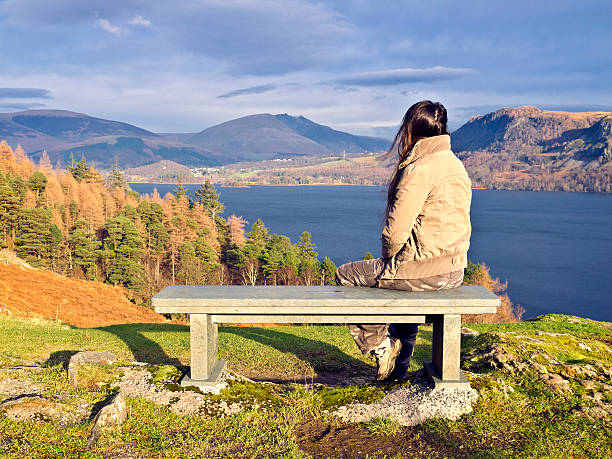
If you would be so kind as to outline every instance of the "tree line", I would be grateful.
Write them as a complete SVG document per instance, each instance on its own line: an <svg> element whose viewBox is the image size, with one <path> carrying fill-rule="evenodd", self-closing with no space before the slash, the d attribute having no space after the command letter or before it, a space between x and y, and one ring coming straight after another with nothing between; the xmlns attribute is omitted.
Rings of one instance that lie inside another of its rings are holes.
<svg viewBox="0 0 612 459"><path fill-rule="evenodd" d="M14 150L5 142L0 142L0 246L14 251L33 266L46 268L63 275L120 285L130 290L134 298L146 300L168 284L247 284L297 285L332 284L336 267L328 257L320 261L309 232L303 232L298 242L292 243L288 237L269 233L261 219L254 222L249 232L245 234L246 220L233 215L225 219L219 215L225 210L214 187L210 182L203 183L191 199L181 183L174 192L161 197L156 190L150 195L141 195L129 189L117 164L106 179L82 158L64 170L54 170L44 152L38 165L34 164L19 146Z"/></svg>

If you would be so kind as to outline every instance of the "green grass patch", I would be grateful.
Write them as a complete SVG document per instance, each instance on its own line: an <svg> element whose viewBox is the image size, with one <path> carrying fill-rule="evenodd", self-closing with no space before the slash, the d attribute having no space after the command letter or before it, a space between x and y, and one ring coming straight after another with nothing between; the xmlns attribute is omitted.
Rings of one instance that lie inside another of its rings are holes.
<svg viewBox="0 0 612 459"><path fill-rule="evenodd" d="M375 418L370 421L362 423L360 424L364 429L370 433L377 435L382 435L387 436L396 435L402 431L402 426L401 426L389 419L385 418Z"/></svg>

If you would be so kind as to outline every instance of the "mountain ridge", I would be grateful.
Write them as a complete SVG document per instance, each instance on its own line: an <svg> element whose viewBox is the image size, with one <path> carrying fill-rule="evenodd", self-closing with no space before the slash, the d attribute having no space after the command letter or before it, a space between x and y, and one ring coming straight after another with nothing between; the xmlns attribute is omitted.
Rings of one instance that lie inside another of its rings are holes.
<svg viewBox="0 0 612 459"><path fill-rule="evenodd" d="M451 137L453 151L465 164L475 185L487 188L553 190L598 191L610 192L612 171L612 112L559 112L544 110L531 106L505 108L473 118L453 133Z"/></svg>

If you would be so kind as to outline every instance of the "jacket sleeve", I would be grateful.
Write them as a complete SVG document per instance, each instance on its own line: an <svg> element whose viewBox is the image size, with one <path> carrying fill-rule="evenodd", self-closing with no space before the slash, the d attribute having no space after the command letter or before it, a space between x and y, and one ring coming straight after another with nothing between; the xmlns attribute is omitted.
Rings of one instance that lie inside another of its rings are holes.
<svg viewBox="0 0 612 459"><path fill-rule="evenodd" d="M390 258L397 254L408 240L418 216L421 212L425 202L429 193L429 181L419 168L413 165L408 167L403 171L403 176L399 182L395 200L389 213L386 219L381 239L382 245L382 258Z"/></svg>

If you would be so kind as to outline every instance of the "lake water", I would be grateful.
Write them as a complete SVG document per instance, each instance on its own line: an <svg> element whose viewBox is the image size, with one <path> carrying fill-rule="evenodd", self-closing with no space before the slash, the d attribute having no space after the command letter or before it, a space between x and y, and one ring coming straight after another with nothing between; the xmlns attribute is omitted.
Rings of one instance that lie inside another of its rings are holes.
<svg viewBox="0 0 612 459"><path fill-rule="evenodd" d="M485 262L490 268L492 275L508 282L508 292L512 301L526 308L525 318L554 312L612 321L612 195L572 193L474 190L471 214L473 229L469 259L474 262ZM288 235L295 243L303 231L309 231L321 257L328 256L338 265L348 261L359 259L369 250L375 257L380 255L381 218L385 203L384 190L380 187L342 186L315 186L285 187L256 186L249 188L217 188L226 207L225 217L232 214L241 215L251 224L260 217L272 233ZM173 185L130 184L135 191L148 194L156 187L162 196L177 187ZM193 194L198 187L190 185L186 189Z"/></svg>

